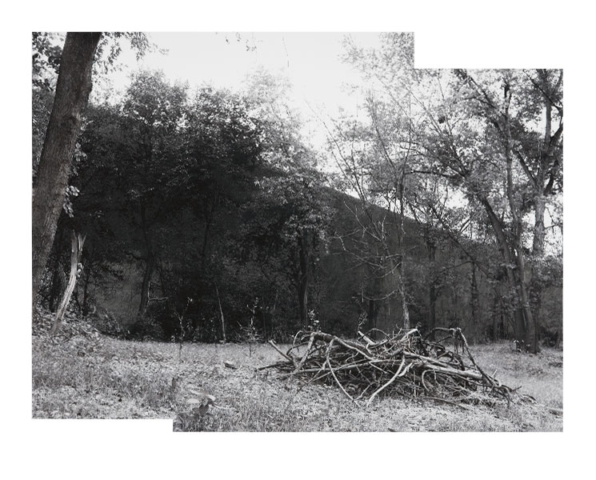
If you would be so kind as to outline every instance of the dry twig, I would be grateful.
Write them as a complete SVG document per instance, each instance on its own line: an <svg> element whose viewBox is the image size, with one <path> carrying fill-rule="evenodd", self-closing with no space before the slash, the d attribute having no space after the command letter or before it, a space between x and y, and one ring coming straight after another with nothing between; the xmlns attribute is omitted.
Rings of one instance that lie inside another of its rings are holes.
<svg viewBox="0 0 596 480"><path fill-rule="evenodd" d="M482 403L493 404L496 397L510 401L513 390L485 373L475 362L464 335L459 328L451 329L438 328L433 331L447 334L437 342L428 340L429 336L423 338L418 330L414 329L391 336L383 333L383 340L375 341L372 334L359 333L362 342L340 338L323 332L298 332L294 338L294 343L285 354L274 342L269 343L287 360L260 368L274 368L291 376L298 375L309 378L310 382L319 381L337 385L350 400L358 404L358 399L368 396L367 406L378 396L396 394L412 398L421 397L459 406L463 403L473 404ZM305 347L304 353L298 354L298 347ZM463 357L467 353L467 364Z"/></svg>

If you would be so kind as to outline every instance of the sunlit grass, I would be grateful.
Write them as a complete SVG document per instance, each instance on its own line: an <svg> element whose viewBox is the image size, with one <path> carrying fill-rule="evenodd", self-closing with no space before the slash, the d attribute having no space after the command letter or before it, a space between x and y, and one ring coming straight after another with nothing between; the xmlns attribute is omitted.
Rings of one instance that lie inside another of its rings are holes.
<svg viewBox="0 0 596 480"><path fill-rule="evenodd" d="M177 428L185 430L228 431L562 431L562 418L549 412L547 407L562 408L562 368L555 365L562 360L562 351L547 350L536 356L512 352L506 343L473 347L473 353L478 363L491 375L496 369L500 381L536 398L537 403L470 407L466 410L454 406L395 398L381 398L366 408L355 405L333 386L308 384L296 378L281 379L274 370L255 371L255 368L279 361L279 354L268 345L253 345L249 355L249 345L228 344L224 345L187 344L128 342L106 338L93 344L75 340L53 345L40 338L33 338L33 418L177 418ZM192 417L188 400L198 391L214 396L216 400L206 415ZM232 362L237 368L226 368L225 361Z"/></svg>

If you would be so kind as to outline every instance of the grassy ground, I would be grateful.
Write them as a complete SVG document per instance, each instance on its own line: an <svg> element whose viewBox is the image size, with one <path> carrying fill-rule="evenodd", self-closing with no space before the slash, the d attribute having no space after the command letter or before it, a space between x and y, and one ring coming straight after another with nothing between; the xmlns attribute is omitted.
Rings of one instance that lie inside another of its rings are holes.
<svg viewBox="0 0 596 480"><path fill-rule="evenodd" d="M474 347L473 352L478 363L488 374L495 372L500 381L512 387L522 386L522 391L536 398L537 404L480 406L465 410L451 405L410 401L398 398L382 398L367 408L355 406L334 387L303 384L297 379L282 380L274 370L255 371L255 367L263 366L280 360L279 356L269 345L220 345L186 344L180 349L178 344L147 342L129 342L98 336L76 336L68 340L50 342L47 337L33 337L33 418L173 418L176 430L238 431L562 431L564 419L552 409L563 409L562 351L547 349L537 356L512 352L508 343ZM215 403L204 416L194 415L188 400L197 397L197 391L214 396ZM224 367L226 361L235 362L236 369Z"/></svg>

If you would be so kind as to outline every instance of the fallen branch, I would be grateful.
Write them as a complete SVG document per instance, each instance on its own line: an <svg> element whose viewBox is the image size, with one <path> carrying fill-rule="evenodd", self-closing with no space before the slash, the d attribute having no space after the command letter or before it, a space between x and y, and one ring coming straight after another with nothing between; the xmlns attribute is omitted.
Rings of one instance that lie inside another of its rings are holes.
<svg viewBox="0 0 596 480"><path fill-rule="evenodd" d="M290 349L285 354L273 341L268 342L286 360L260 369L274 368L290 376L301 376L309 378L311 382L317 381L336 385L346 397L358 404L358 399L368 397L367 406L382 395L399 395L412 398L422 397L466 408L461 402L494 404L494 397L502 398L509 402L514 391L487 374L478 366L460 329L448 329L440 328L435 330L448 334L440 341L430 341L422 337L416 328L393 336L383 334L385 338L377 342L367 334L359 332L360 341L350 340L321 332L298 332ZM467 353L466 363L463 357Z"/></svg>

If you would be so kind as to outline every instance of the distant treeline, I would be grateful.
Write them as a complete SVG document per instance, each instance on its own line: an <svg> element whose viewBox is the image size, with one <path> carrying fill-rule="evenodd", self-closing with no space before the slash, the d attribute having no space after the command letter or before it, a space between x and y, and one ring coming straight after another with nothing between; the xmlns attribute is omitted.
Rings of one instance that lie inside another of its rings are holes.
<svg viewBox="0 0 596 480"><path fill-rule="evenodd" d="M395 331L407 324L429 330L436 326L461 327L471 343L514 336L514 294L506 280L508 265L504 264L495 240L489 235L474 236L387 209L339 191L316 167L317 155L301 142L296 127L268 112L264 100L205 88L191 96L185 87L169 84L159 73L138 73L121 104L90 105L77 152L75 166L40 300L50 310L57 309L69 264L71 230L87 235L82 258L82 267L71 307L92 319L104 332L130 338L179 339L209 342L276 339L285 342L299 329L318 328L333 334L354 336L358 330ZM542 262L540 325L551 333L562 329L562 265L559 259L547 256Z"/></svg>

